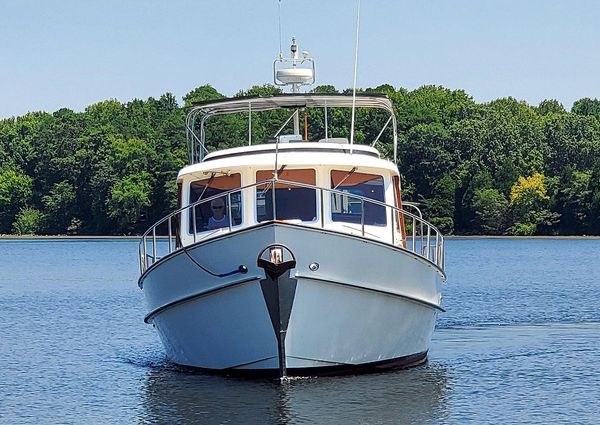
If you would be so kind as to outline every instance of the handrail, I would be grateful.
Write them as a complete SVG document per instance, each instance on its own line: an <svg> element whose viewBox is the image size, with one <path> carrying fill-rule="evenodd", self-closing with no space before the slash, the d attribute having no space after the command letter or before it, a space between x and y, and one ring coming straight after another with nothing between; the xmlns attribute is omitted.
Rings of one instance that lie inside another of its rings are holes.
<svg viewBox="0 0 600 425"><path fill-rule="evenodd" d="M330 188L325 188L310 184L280 179L271 178L220 193L216 195L200 200L178 209L159 220L142 235L139 246L140 266L142 274L162 257L158 256L157 228L167 222L167 254L183 249L189 245L197 242L198 229L196 229L196 207L219 198L226 197L227 214L229 221L229 226L218 231L234 232L231 214L231 195L254 187L271 184L273 188L278 183L294 186L314 189L319 191L320 207L320 217L314 225L326 229L325 217L323 205L324 192L335 194L360 201L361 207L360 225L354 229L348 222L345 227L360 233L362 237L370 234L364 229L369 225L365 220L365 204L370 204L386 208L386 221L391 216L390 236L392 245L409 251L433 263L443 270L444 266L444 237L437 227L423 219L420 210L413 204L407 205L416 208L418 216L406 210L366 197ZM394 233L395 220L400 220L400 215L409 220L410 228L410 235L405 238L411 242L405 244L400 240L395 240L398 235ZM181 237L184 221L180 218L190 210L192 214L192 242L184 245L185 241ZM272 190L273 206L273 219L276 220L276 191ZM386 237L376 239L390 239ZM387 244L391 242L384 240Z"/></svg>
<svg viewBox="0 0 600 425"><path fill-rule="evenodd" d="M415 209L420 218L423 218L423 216L422 212L418 206L418 204L413 202L404 201L403 200L402 205L405 206Z"/></svg>

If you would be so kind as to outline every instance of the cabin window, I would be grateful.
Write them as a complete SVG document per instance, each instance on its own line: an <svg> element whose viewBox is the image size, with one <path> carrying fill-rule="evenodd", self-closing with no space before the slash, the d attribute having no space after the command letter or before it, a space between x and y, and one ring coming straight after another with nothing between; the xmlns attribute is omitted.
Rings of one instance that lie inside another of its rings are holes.
<svg viewBox="0 0 600 425"><path fill-rule="evenodd" d="M384 178L380 175L362 173L351 170L345 171L331 170L331 188L344 193L331 193L331 219L335 222L343 222L359 224L362 222L362 203L359 197L363 197L382 202L385 202ZM364 225L386 226L387 222L385 207L364 201Z"/></svg>
<svg viewBox="0 0 600 425"><path fill-rule="evenodd" d="M240 225L242 221L242 202L241 191L236 191L231 193L200 204L194 207L196 219L196 232L200 232L210 230L215 230L219 228L229 228L230 219L232 226ZM237 173L229 175L214 175L205 179L195 181L190 184L190 190L189 203L191 204L201 199L207 199L226 192L241 186L241 175ZM190 208L189 217L189 232L194 233L193 212Z"/></svg>
<svg viewBox="0 0 600 425"><path fill-rule="evenodd" d="M308 188L280 182L276 182L275 188L276 220L298 220L311 222L316 220L316 190L312 188ZM272 183L267 183L262 185L258 185L256 189L256 207L257 221L260 222L273 219L273 200ZM303 169L287 170L283 169L278 174L279 179L313 185L316 183L316 172L312 169ZM273 170L262 170L256 172L256 182L273 178Z"/></svg>

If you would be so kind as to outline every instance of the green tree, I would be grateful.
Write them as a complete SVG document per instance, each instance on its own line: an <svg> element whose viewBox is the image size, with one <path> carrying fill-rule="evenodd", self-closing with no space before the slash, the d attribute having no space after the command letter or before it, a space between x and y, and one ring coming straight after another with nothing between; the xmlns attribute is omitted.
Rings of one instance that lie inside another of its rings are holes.
<svg viewBox="0 0 600 425"><path fill-rule="evenodd" d="M579 99L568 113L557 100L545 100L535 107L512 98L499 99L483 104L476 103L463 91L428 85L411 91L386 84L374 88L359 89L358 93L384 93L391 99L398 116L399 164L405 199L424 200L429 217L442 228L460 233L500 233L509 225L512 233L600 234L600 99ZM203 85L186 94L182 108L173 94L166 93L158 98L136 99L123 104L113 99L94 104L79 113L64 108L53 113L36 112L0 121L0 232L21 231L41 217L38 231L53 233L110 233L137 232L169 212L176 203L175 177L187 158L184 122L186 109L194 103L220 99L224 96L209 85ZM235 115L211 117L206 126L207 149L211 151L247 144L248 112ZM268 142L293 111L270 111L265 113L252 113L252 144ZM385 112L357 108L355 143L372 143L387 119ZM350 110L328 107L328 136L350 138ZM325 136L324 111L308 110L308 138L316 141ZM519 176L533 176L540 173L545 191L512 190L524 185ZM375 146L385 159L392 156L392 131L388 127ZM271 84L238 91L237 96L278 94L281 90ZM340 93L334 86L319 86L311 90L316 93ZM510 219L504 224L500 219L506 209L507 201ZM291 133L291 121L282 133Z"/></svg>
<svg viewBox="0 0 600 425"><path fill-rule="evenodd" d="M587 223L592 234L600 235L600 158L595 163L592 169L588 188L590 191L591 202L590 200L590 214Z"/></svg>
<svg viewBox="0 0 600 425"><path fill-rule="evenodd" d="M510 198L510 204L513 220L513 224L511 228L511 233L515 235L527 236L535 234L540 225L552 225L557 217L549 211L549 205L550 197L548 196L544 182L545 178L543 174L537 173L527 177L520 177L511 189Z"/></svg>
<svg viewBox="0 0 600 425"><path fill-rule="evenodd" d="M444 233L448 234L453 233L454 229L455 196L456 190L456 182L447 174L436 183L433 192L433 197L426 201L426 208L427 214L430 218L432 223L436 226Z"/></svg>
<svg viewBox="0 0 600 425"><path fill-rule="evenodd" d="M587 98L583 98L574 102L573 106L571 110L576 115L592 116L599 120L600 120L600 100Z"/></svg>
<svg viewBox="0 0 600 425"><path fill-rule="evenodd" d="M537 113L541 115L562 114L567 113L564 107L559 101L552 99L546 99L541 102L536 109Z"/></svg>
<svg viewBox="0 0 600 425"><path fill-rule="evenodd" d="M117 232L122 233L129 233L135 230L139 225L140 221L143 217L146 208L150 207L150 193L152 188L149 175L145 172L141 172L136 174L131 174L116 182L112 188L108 202L108 214L117 224Z"/></svg>
<svg viewBox="0 0 600 425"><path fill-rule="evenodd" d="M45 231L50 234L65 234L74 217L76 216L76 191L74 186L68 181L64 181L54 184L50 192L42 198L45 214L44 213Z"/></svg>
<svg viewBox="0 0 600 425"><path fill-rule="evenodd" d="M548 147L546 158L546 172L550 175L559 175L567 166L575 170L582 171L591 168L600 148L600 125L594 117L581 116L573 114L549 116L545 119L543 129L545 142Z"/></svg>
<svg viewBox="0 0 600 425"><path fill-rule="evenodd" d="M184 107L186 108L198 103L206 101L215 100L221 99L225 97L225 96L218 92L215 88L208 84L200 86L194 89L188 93L183 97L184 103Z"/></svg>
<svg viewBox="0 0 600 425"><path fill-rule="evenodd" d="M319 85L310 90L311 93L326 94L335 94L340 92L332 85Z"/></svg>
<svg viewBox="0 0 600 425"><path fill-rule="evenodd" d="M415 189L418 194L426 198L430 198L436 184L442 177L451 173L457 167L448 149L449 137L448 131L440 124L435 124L419 124L409 130L408 134L399 139L399 166L408 181L415 185Z"/></svg>
<svg viewBox="0 0 600 425"><path fill-rule="evenodd" d="M393 98L394 104L397 111L399 127L404 131L419 124L432 124L436 123L448 126L453 122L471 117L478 112L476 105L471 97L461 90L451 90L438 86L423 86L411 92L406 92L400 89Z"/></svg>
<svg viewBox="0 0 600 425"><path fill-rule="evenodd" d="M558 181L558 190L554 200L555 210L561 217L560 226L562 233L569 234L580 234L584 231L587 231L587 224L591 211L591 190L589 189L590 183L591 173L575 171L572 167L567 166L563 171Z"/></svg>
<svg viewBox="0 0 600 425"><path fill-rule="evenodd" d="M475 224L478 231L484 234L490 234L495 235L504 233L506 229L507 216L508 210L508 202L505 196L496 189L481 189L475 191L472 203L476 217Z"/></svg>
<svg viewBox="0 0 600 425"><path fill-rule="evenodd" d="M26 207L30 200L32 195L32 181L30 177L15 169L9 168L0 168L0 233L9 233L12 227L12 224L17 214L22 208Z"/></svg>

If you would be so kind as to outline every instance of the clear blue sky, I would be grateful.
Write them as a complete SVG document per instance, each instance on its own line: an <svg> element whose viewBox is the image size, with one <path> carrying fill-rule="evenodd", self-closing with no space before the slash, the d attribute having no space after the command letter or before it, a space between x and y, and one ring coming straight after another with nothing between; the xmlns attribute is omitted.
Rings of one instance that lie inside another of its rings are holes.
<svg viewBox="0 0 600 425"><path fill-rule="evenodd" d="M180 98L195 87L208 82L227 96L250 86L270 82L272 61L278 52L277 0L254 0L250 1L114 0L91 1L77 0L0 0L0 118L38 110L54 111L64 106L80 112L89 104L112 98L123 102L170 92ZM412 89L428 83L463 89L481 102L509 95L536 104L546 98L556 98L569 109L575 99L600 96L600 0L424 0L418 1L362 0L361 42L358 85L364 87L387 83ZM282 0L283 46L287 50L291 35L297 35L301 50L309 50L317 62L317 82L343 88L352 86L356 0Z"/></svg>

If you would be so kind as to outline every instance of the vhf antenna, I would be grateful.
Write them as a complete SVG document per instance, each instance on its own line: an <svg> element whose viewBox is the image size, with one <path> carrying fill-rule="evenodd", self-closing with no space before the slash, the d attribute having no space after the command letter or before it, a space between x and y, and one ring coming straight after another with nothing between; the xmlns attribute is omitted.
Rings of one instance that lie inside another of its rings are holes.
<svg viewBox="0 0 600 425"><path fill-rule="evenodd" d="M352 154L352 147L354 140L355 116L356 91L357 75L358 62L359 40L360 16L360 10L361 0L358 0L357 8L356 29L355 52L354 76L353 81L353 86L352 109L351 125L350 136L350 154Z"/></svg>
<svg viewBox="0 0 600 425"><path fill-rule="evenodd" d="M282 35L281 16L281 0L278 0L278 19L279 39L279 58L283 57L282 48Z"/></svg>

